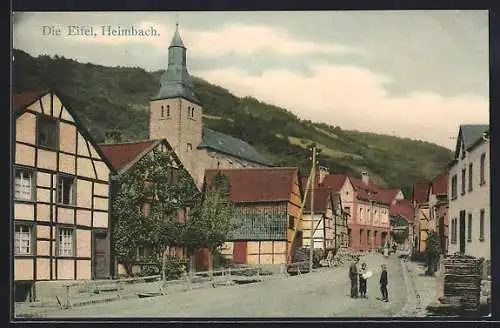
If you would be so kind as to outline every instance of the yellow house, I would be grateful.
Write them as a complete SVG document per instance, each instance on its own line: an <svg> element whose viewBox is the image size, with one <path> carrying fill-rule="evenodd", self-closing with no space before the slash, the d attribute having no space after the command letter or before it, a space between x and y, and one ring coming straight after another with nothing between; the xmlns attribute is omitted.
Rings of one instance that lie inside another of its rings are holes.
<svg viewBox="0 0 500 328"><path fill-rule="evenodd" d="M50 91L31 91L13 95L12 107L15 124L15 134L13 176L14 174L13 195L14 283L16 290L16 298L34 299L35 282L51 280L84 280L98 278L108 278L110 271L110 238L108 222L109 200L109 179L111 166L87 131L78 120L74 113L57 93Z"/></svg>
<svg viewBox="0 0 500 328"><path fill-rule="evenodd" d="M435 225L430 216L429 211L429 183L418 183L413 185L413 205L415 210L414 214L415 230L416 234L414 242L414 251L419 252L424 252L426 248L426 244L428 233L434 229Z"/></svg>

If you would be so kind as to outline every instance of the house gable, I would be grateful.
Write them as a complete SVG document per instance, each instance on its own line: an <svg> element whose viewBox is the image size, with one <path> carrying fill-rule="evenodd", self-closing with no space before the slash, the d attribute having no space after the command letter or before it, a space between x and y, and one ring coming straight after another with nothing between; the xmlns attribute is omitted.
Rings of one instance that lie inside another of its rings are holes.
<svg viewBox="0 0 500 328"><path fill-rule="evenodd" d="M23 129L26 124L36 128L38 117L51 117L57 120L59 128L58 145L59 151L69 154L79 155L78 160L80 167L88 169L92 168L94 174L93 178L105 181L108 181L110 172L114 172L114 168L76 114L67 104L61 94L55 91L45 90L39 91L29 91L13 95L12 102L12 108L14 116L16 120L16 140L22 141L30 132L23 134ZM36 140L32 137L29 141L33 142L33 147L37 147Z"/></svg>

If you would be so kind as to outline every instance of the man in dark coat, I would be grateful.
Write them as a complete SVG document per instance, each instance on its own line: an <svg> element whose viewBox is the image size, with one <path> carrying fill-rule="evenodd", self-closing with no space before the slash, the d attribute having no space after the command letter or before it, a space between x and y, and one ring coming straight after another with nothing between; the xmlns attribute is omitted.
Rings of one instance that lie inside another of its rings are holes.
<svg viewBox="0 0 500 328"><path fill-rule="evenodd" d="M388 277L387 272L386 265L382 265L382 270L380 280L380 288L382 295L382 300L386 302L388 302L388 293L387 289L388 281Z"/></svg>
<svg viewBox="0 0 500 328"><path fill-rule="evenodd" d="M350 291L351 298L357 298L358 296L358 270L357 265L359 261L359 257L356 257L351 265L349 269L349 276L351 284L351 293Z"/></svg>

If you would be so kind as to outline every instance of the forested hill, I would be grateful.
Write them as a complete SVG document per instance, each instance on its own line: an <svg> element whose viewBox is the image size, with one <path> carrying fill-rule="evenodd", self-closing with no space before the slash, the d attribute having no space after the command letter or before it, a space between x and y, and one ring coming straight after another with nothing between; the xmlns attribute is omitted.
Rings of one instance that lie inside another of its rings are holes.
<svg viewBox="0 0 500 328"><path fill-rule="evenodd" d="M313 140L322 149L320 160L332 172L359 176L361 170L366 169L377 183L387 186L407 186L413 183L427 181L442 171L452 156L451 150L430 143L377 134L344 130L337 126L302 120L286 109L264 103L252 97L240 98L232 95L228 90L193 76L196 93L203 106L205 126L242 139L248 142L277 165L298 166L307 174L310 167L305 146ZM148 138L148 120L149 98L158 92L161 71L151 73L137 67L107 67L91 64L85 64L61 57L40 56L35 58L20 50L14 50L13 85L14 92L45 87L54 86L67 98L68 104L76 112L98 142L103 142L105 130L115 128L121 131L124 137L129 140Z"/></svg>

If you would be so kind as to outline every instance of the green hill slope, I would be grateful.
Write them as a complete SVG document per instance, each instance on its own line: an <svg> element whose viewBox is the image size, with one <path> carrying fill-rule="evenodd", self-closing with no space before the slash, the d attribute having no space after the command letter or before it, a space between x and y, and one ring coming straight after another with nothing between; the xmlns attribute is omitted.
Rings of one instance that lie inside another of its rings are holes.
<svg viewBox="0 0 500 328"><path fill-rule="evenodd" d="M210 128L245 140L278 165L299 166L306 174L310 167L307 153L304 148L313 140L323 149L319 160L333 172L358 176L361 170L366 169L378 183L388 186L402 186L431 179L440 172L451 158L452 151L430 143L377 134L345 130L325 124L301 120L288 110L264 103L250 97L240 98L233 95L227 90L198 78L193 77L195 88L204 110L204 124ZM140 68L122 67L107 67L91 64L83 64L76 61L59 57L40 56L35 58L22 51L14 50L13 85L14 92L50 86L55 86L65 95L71 107L77 112L92 134L101 143L104 139L104 130L114 128L119 129L128 141L148 138L148 120L149 98L159 90L159 78L162 72L149 73Z"/></svg>

